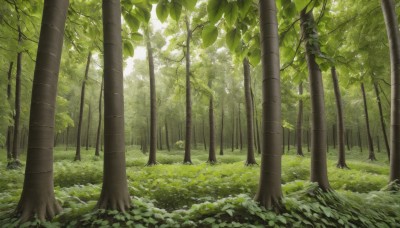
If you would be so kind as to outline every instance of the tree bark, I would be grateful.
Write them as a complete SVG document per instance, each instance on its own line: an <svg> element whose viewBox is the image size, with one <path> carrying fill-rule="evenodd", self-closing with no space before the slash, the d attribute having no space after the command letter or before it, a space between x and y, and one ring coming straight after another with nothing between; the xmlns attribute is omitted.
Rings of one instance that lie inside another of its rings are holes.
<svg viewBox="0 0 400 228"><path fill-rule="evenodd" d="M191 90L191 84L190 80L191 74L190 69L191 65L190 54L190 43L192 35L192 31L191 31L189 18L187 15L185 18L186 30L187 30L186 45L186 51L185 55L186 63L186 125L185 146L185 153L183 163L186 164L192 164L191 157L191 143L192 123L192 111Z"/></svg>
<svg viewBox="0 0 400 228"><path fill-rule="evenodd" d="M90 130L91 114L91 106L89 102L88 109L88 114L87 129L86 144L86 151L90 150L89 149Z"/></svg>
<svg viewBox="0 0 400 228"><path fill-rule="evenodd" d="M99 105L99 119L97 131L96 142L95 156L99 156L100 154L100 140L101 132L102 114L102 106L103 102L102 99L103 91L104 81L104 77L103 75L100 88Z"/></svg>
<svg viewBox="0 0 400 228"><path fill-rule="evenodd" d="M373 143L371 134L370 130L369 121L368 110L366 96L365 92L364 83L361 83L361 87L363 99L364 109L365 118L367 130L367 135L369 150L369 157L368 159L372 161L376 160L376 158L374 152Z"/></svg>
<svg viewBox="0 0 400 228"><path fill-rule="evenodd" d="M224 155L224 138L223 140L224 132L224 108L222 104L221 106L221 123L220 140L220 155Z"/></svg>
<svg viewBox="0 0 400 228"><path fill-rule="evenodd" d="M124 115L123 80L122 57L121 19L121 9L120 0L104 0L102 1L104 48L104 141L104 157L103 180L102 190L97 204L97 208L111 210L125 211L129 209L131 205L127 182L125 158Z"/></svg>
<svg viewBox="0 0 400 228"><path fill-rule="evenodd" d="M331 73L333 84L335 96L337 113L337 119L336 123L338 127L336 132L338 140L338 160L337 167L340 168L348 168L345 158L345 138L344 133L345 129L344 125L343 106L342 101L338 79L337 74L335 66L331 67Z"/></svg>
<svg viewBox="0 0 400 228"><path fill-rule="evenodd" d="M166 119L165 122L165 130L166 140L165 138L166 142L166 143L168 151L170 151L169 136L168 127Z"/></svg>
<svg viewBox="0 0 400 228"><path fill-rule="evenodd" d="M290 129L286 130L288 131L287 146L287 152L291 151L290 150Z"/></svg>
<svg viewBox="0 0 400 228"><path fill-rule="evenodd" d="M9 161L11 161L12 157L12 151L11 153L12 147L12 143L11 145L12 137L12 126L8 126L7 131L6 145L7 159ZM11 92L12 74L13 62L10 62L8 74L8 78L7 93L7 99L9 103L10 106L11 104Z"/></svg>
<svg viewBox="0 0 400 228"><path fill-rule="evenodd" d="M387 135L386 131L386 127L384 119L382 106L380 96L380 94L377 83L375 81L374 85L375 93L376 93L377 101L380 117L381 126L384 140L387 153L389 161L390 161L390 149Z"/></svg>
<svg viewBox="0 0 400 228"><path fill-rule="evenodd" d="M214 112L213 95L211 95L209 101L209 134L210 132L209 139L210 142L209 147L209 156L207 162L207 163L214 164L217 162L215 148L215 135ZM209 88L212 88L212 83L210 79L208 84Z"/></svg>
<svg viewBox="0 0 400 228"><path fill-rule="evenodd" d="M31 103L29 127L29 138L24 183L22 193L16 211L21 223L29 220L36 216L40 221L50 220L62 210L55 198L54 192L53 171L53 152L56 98L57 94L57 84L63 41L64 29L69 0L45 0L44 4L42 22L35 67L31 99Z"/></svg>
<svg viewBox="0 0 400 228"><path fill-rule="evenodd" d="M246 115L247 133L247 156L246 160L245 165L253 165L257 164L254 154L254 134L253 126L254 128L253 117L253 105L251 97L251 89L250 87L251 83L250 68L250 64L248 59L247 57L243 59L244 81L244 85ZM242 138L241 140L241 147L242 145Z"/></svg>
<svg viewBox="0 0 400 228"><path fill-rule="evenodd" d="M262 75L262 102L263 106L262 117L262 147L260 178L259 184L255 199L262 206L268 209L280 209L282 194L281 185L281 162L282 134L281 129L282 125L281 118L280 76L279 44L277 19L276 2L272 0L260 0L259 3L261 47Z"/></svg>
<svg viewBox="0 0 400 228"><path fill-rule="evenodd" d="M204 116L203 119L202 124L202 128L203 132L202 130L203 136L204 149L206 152L207 148L206 140L205 133L205 129Z"/></svg>
<svg viewBox="0 0 400 228"><path fill-rule="evenodd" d="M297 145L297 155L302 156L304 156L302 148L302 142L303 124L303 101L301 97L299 100L298 114L297 123ZM300 96L303 95L303 86L302 81L299 85L299 94Z"/></svg>
<svg viewBox="0 0 400 228"><path fill-rule="evenodd" d="M80 161L81 159L81 132L83 117L84 108L85 96L85 91L86 83L88 79L88 75L91 58L91 53L90 51L87 58L87 62L86 66L84 79L82 83L81 93L80 108L79 115L79 119L77 129L78 130L77 135L76 152L74 160L76 161Z"/></svg>
<svg viewBox="0 0 400 228"><path fill-rule="evenodd" d="M239 135L240 149L241 151L243 148L243 137L242 133L241 118L241 111L240 104L239 102L238 118Z"/></svg>
<svg viewBox="0 0 400 228"><path fill-rule="evenodd" d="M311 111L312 115L311 128L312 129L311 136L311 182L316 182L323 191L328 191L330 187L327 174L326 145L326 134L327 136L325 119L324 96L324 91L321 71L315 59L315 52L319 52L319 45L311 41L319 36L318 34L312 11L307 12L305 8L300 14L302 35L305 40L306 58L308 67L311 99Z"/></svg>

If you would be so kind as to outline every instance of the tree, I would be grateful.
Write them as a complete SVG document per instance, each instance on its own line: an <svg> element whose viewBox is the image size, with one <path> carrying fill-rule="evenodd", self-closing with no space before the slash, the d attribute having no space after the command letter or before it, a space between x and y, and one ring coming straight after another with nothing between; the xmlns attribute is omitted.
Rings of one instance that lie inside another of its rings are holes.
<svg viewBox="0 0 400 228"><path fill-rule="evenodd" d="M374 88L377 101L379 112L380 120L382 131L384 138L385 145L389 161L390 161L390 149L387 135L386 130L385 120L384 119L382 106L379 89L378 87L378 83L376 82L374 82Z"/></svg>
<svg viewBox="0 0 400 228"><path fill-rule="evenodd" d="M102 97L103 93L104 77L102 76L101 84L100 88L99 105L99 116L97 132L96 137L96 143L95 152L95 156L99 156L100 154L100 139L101 131L102 113L102 106L103 102Z"/></svg>
<svg viewBox="0 0 400 228"><path fill-rule="evenodd" d="M12 130L12 126L8 126L7 131L6 145L7 159L9 162L12 158L11 151ZM7 99L10 104L11 102L11 81L13 65L13 62L10 62L8 73L7 76L8 74L7 95Z"/></svg>
<svg viewBox="0 0 400 228"><path fill-rule="evenodd" d="M303 99L300 97L299 101L298 110L297 126L296 130L297 142L297 155L302 156L304 156L302 149L302 145L303 123ZM302 82L300 82L299 87L299 95L302 96L303 94L303 86Z"/></svg>
<svg viewBox="0 0 400 228"><path fill-rule="evenodd" d="M209 136L210 138L209 143L210 141L209 148L209 156L207 162L207 163L214 164L217 162L215 148L215 127L214 108L214 98L213 94L211 94L209 100L209 129L210 134ZM212 79L209 79L208 85L211 89L212 87Z"/></svg>
<svg viewBox="0 0 400 228"><path fill-rule="evenodd" d="M57 83L63 43L64 28L69 2L68 0L45 0L44 4L42 22L35 67L32 94L29 127L29 138L24 182L22 194L16 210L17 214L20 218L21 223L33 218L35 216L42 221L49 220L62 210L55 198L54 194L53 171L53 155L54 133L55 111L55 104L57 92Z"/></svg>
<svg viewBox="0 0 400 228"><path fill-rule="evenodd" d="M125 157L124 119L123 75L122 66L122 49L121 26L121 11L120 0L102 0L103 21L104 53L104 145L104 159L103 182L101 193L96 208L123 211L129 209L131 205L127 183Z"/></svg>
<svg viewBox="0 0 400 228"><path fill-rule="evenodd" d="M366 123L367 131L367 135L369 150L369 157L368 159L372 161L376 160L374 152L373 142L370 129L369 119L367 103L366 96L365 92L364 83L361 83L361 90L363 98L364 110L365 119Z"/></svg>

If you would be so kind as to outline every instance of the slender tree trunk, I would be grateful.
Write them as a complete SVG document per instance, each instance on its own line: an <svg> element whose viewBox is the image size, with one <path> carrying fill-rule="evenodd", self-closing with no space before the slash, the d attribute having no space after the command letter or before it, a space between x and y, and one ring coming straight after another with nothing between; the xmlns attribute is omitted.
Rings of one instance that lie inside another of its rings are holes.
<svg viewBox="0 0 400 228"><path fill-rule="evenodd" d="M163 150L162 143L162 129L160 126L158 133L159 131L159 144L160 150Z"/></svg>
<svg viewBox="0 0 400 228"><path fill-rule="evenodd" d="M104 48L104 141L104 157L103 180L102 190L97 204L97 208L111 210L125 211L129 209L131 205L127 182L125 157L124 116L123 78L122 59L121 17L121 6L119 0L102 0Z"/></svg>
<svg viewBox="0 0 400 228"><path fill-rule="evenodd" d="M235 112L234 107L233 105L232 116L232 143L231 141L232 148L232 152L234 151L235 137Z"/></svg>
<svg viewBox="0 0 400 228"><path fill-rule="evenodd" d="M252 116L253 128L252 126L253 132L253 142L254 142L253 144L255 149L259 154L259 149L257 144L256 135L257 135L255 123L255 110L254 95L251 87L250 85L250 90L252 106L251 109L252 107Z"/></svg>
<svg viewBox="0 0 400 228"><path fill-rule="evenodd" d="M349 136L349 131L347 128L346 133L345 137L346 135L346 140L347 150L350 151Z"/></svg>
<svg viewBox="0 0 400 228"><path fill-rule="evenodd" d="M154 65L153 50L151 45L150 38L149 28L147 28L146 31L147 46L147 50L149 69L150 92L150 146L149 159L147 163L147 166L157 165L156 157L157 149L157 124L156 97L155 78Z"/></svg>
<svg viewBox="0 0 400 228"><path fill-rule="evenodd" d="M20 200L17 207L16 212L20 219L20 224L35 217L42 221L50 220L62 210L55 198L54 192L53 171L53 154L55 111L55 107L57 92L57 83L63 43L63 38L65 22L69 1L67 0L45 0L44 4L42 22L37 55L35 66L31 100L29 135L24 184ZM48 26L50 22L52 26Z"/></svg>
<svg viewBox="0 0 400 228"><path fill-rule="evenodd" d="M280 207L282 194L281 187L281 154L280 150L282 147L281 129L282 124L281 119L280 77L279 48L276 2L272 0L260 0L259 3L261 44L262 68L262 93L263 91L262 100L263 107L262 116L262 148L260 179L259 184L255 199L262 206L268 209L276 208L277 210Z"/></svg>
<svg viewBox="0 0 400 228"><path fill-rule="evenodd" d="M288 133L287 144L287 152L291 151L290 150L290 129L288 129Z"/></svg>
<svg viewBox="0 0 400 228"><path fill-rule="evenodd" d="M387 34L389 42L391 62L391 118L390 139L391 143L390 150L390 182L395 182L396 184L400 184L400 114L400 103L398 102L400 99L400 90L399 86L400 82L400 34L398 28L398 19L396 13L396 9L394 0L381 0L381 4L386 26Z"/></svg>
<svg viewBox="0 0 400 228"><path fill-rule="evenodd" d="M83 117L84 108L85 94L86 81L88 80L88 75L91 58L91 53L90 51L87 58L87 62L86 66L84 79L82 83L81 93L80 108L79 115L79 119L77 128L78 130L77 135L76 152L74 160L76 161L80 161L81 159L81 132Z"/></svg>
<svg viewBox="0 0 400 228"><path fill-rule="evenodd" d="M166 137L165 141L166 139L166 144L168 151L170 151L169 136L168 127L166 119L165 122L165 133Z"/></svg>
<svg viewBox="0 0 400 228"><path fill-rule="evenodd" d="M283 126L281 127L282 131L282 146L281 151L282 149L282 154L286 153L285 152L285 143L284 145L285 141L285 130Z"/></svg>
<svg viewBox="0 0 400 228"><path fill-rule="evenodd" d="M302 141L303 123L303 101L301 97L299 100L299 105L297 123L297 155L304 156L302 148ZM299 95L302 96L303 94L303 86L302 81L299 85Z"/></svg>
<svg viewBox="0 0 400 228"><path fill-rule="evenodd" d="M358 138L360 150L361 154L363 152L362 143L361 136L361 132L359 124L358 127Z"/></svg>
<svg viewBox="0 0 400 228"><path fill-rule="evenodd" d="M99 105L99 119L97 131L96 142L95 156L99 156L100 154L100 140L102 118L102 106L103 102L102 99L103 91L104 81L104 77L103 75L100 88Z"/></svg>
<svg viewBox="0 0 400 228"><path fill-rule="evenodd" d="M381 126L384 140L385 145L389 161L390 161L390 149L388 139L386 132L386 128L384 119L382 106L381 102L380 95L377 83L375 81L374 85L375 93L376 93L377 101L380 117Z"/></svg>
<svg viewBox="0 0 400 228"><path fill-rule="evenodd" d="M310 140L310 134L308 129L307 132L307 149L309 153L310 151L310 142L311 138Z"/></svg>
<svg viewBox="0 0 400 228"><path fill-rule="evenodd" d="M315 59L315 52L319 52L319 44L315 45L311 40L317 38L318 34L312 10L308 12L305 8L300 14L302 35L305 39L306 57L308 67L311 99L311 110L312 116L311 126L312 130L311 137L311 182L316 182L322 190L327 191L330 189L327 173L326 146L326 135L327 135L325 119L324 96L324 91L321 71Z"/></svg>
<svg viewBox="0 0 400 228"><path fill-rule="evenodd" d="M243 137L242 133L241 118L241 111L240 104L239 102L238 118L239 135L240 145L240 150L244 149L243 148Z"/></svg>
<svg viewBox="0 0 400 228"><path fill-rule="evenodd" d="M6 145L7 159L9 161L11 161L12 157L12 151L11 153L12 147L12 143L11 145L12 137L12 126L8 126L7 131ZM10 106L11 104L11 90L12 76L13 62L10 62L8 74L8 78L7 93L7 99L9 103Z"/></svg>
<svg viewBox="0 0 400 228"><path fill-rule="evenodd" d="M336 121L338 128L336 134L337 134L338 142L338 160L337 167L340 168L348 168L345 158L345 145L344 133L345 129L344 124L343 109L342 100L336 70L335 66L331 67L331 73L334 89L336 103L337 113L337 123Z"/></svg>
<svg viewBox="0 0 400 228"><path fill-rule="evenodd" d="M196 137L196 131L195 124L193 124L193 145L194 149L197 149L196 144L197 146Z"/></svg>
<svg viewBox="0 0 400 228"><path fill-rule="evenodd" d="M260 137L259 132L259 127L257 115L256 116L256 128L257 140L258 154L261 154Z"/></svg>
<svg viewBox="0 0 400 228"><path fill-rule="evenodd" d="M246 165L253 165L257 164L255 159L254 152L254 134L253 126L254 128L253 119L253 108L252 110L253 105L251 97L251 90L250 85L251 87L250 65L248 58L247 57L243 59L244 78L245 100L246 117L247 131L247 158L245 164ZM241 147L242 145L242 135L241 137ZM239 111L239 115L240 117L240 113Z"/></svg>
<svg viewBox="0 0 400 228"><path fill-rule="evenodd" d="M210 143L209 148L209 156L207 162L207 163L214 164L217 162L215 148L215 128L214 119L215 121L214 114L214 110L213 97L211 94L209 101L209 134L210 132L209 139ZM208 84L209 88L212 88L212 83L210 79Z"/></svg>
<svg viewBox="0 0 400 228"><path fill-rule="evenodd" d="M224 108L222 104L221 106L221 123L220 140L220 155L224 155L224 138L223 140L224 132Z"/></svg>
<svg viewBox="0 0 400 228"><path fill-rule="evenodd" d="M186 61L186 126L185 147L185 153L183 163L186 164L192 164L191 157L191 142L192 122L192 111L191 90L190 80L191 74L190 69L191 65L190 54L190 43L192 35L192 31L191 31L189 18L190 17L186 16L185 20L187 32L186 43L186 51L185 55Z"/></svg>
<svg viewBox="0 0 400 228"><path fill-rule="evenodd" d="M332 126L332 136L333 144L333 148L336 149L336 136L335 136L337 132L336 130L336 126L334 123Z"/></svg>
<svg viewBox="0 0 400 228"><path fill-rule="evenodd" d="M365 84L361 83L361 87L363 99L364 109L366 123L367 131L367 136L369 148L369 157L368 159L372 161L376 160L374 152L373 143L371 134L370 130L369 121L368 110L366 97L364 85Z"/></svg>
<svg viewBox="0 0 400 228"><path fill-rule="evenodd" d="M205 133L205 129L204 116L203 119L202 124L202 128L203 132L202 130L203 136L204 149L206 152L207 148L206 140Z"/></svg>
<svg viewBox="0 0 400 228"><path fill-rule="evenodd" d="M91 106L89 102L88 109L88 118L87 129L86 144L86 151L90 150L89 149L89 144L90 134L90 130L91 114Z"/></svg>

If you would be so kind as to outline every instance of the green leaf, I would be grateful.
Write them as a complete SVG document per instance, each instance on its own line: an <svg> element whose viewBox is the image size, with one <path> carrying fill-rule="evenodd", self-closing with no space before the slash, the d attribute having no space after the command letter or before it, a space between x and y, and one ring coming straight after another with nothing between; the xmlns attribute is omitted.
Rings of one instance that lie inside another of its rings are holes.
<svg viewBox="0 0 400 228"><path fill-rule="evenodd" d="M216 26L212 25L206 25L202 31L202 35L203 45L204 47L208 47L214 43L217 39L218 35L218 30Z"/></svg>
<svg viewBox="0 0 400 228"><path fill-rule="evenodd" d="M170 4L170 14L171 18L175 20L176 21L178 21L180 17L182 10L182 4L177 0L172 0Z"/></svg>
<svg viewBox="0 0 400 228"><path fill-rule="evenodd" d="M183 6L187 9L191 11L193 11L194 10L197 3L197 0L181 0Z"/></svg>
<svg viewBox="0 0 400 228"><path fill-rule="evenodd" d="M207 8L208 16L211 23L215 23L219 20L220 20L224 12L227 2L226 0L210 0L208 3Z"/></svg>
<svg viewBox="0 0 400 228"><path fill-rule="evenodd" d="M123 44L124 55L128 56L129 57L133 56L134 54L134 50L133 46L131 42L127 40L125 40Z"/></svg>
<svg viewBox="0 0 400 228"><path fill-rule="evenodd" d="M250 63L254 66L258 65L261 59L261 51L260 49L256 49L251 52L250 52L248 56Z"/></svg>
<svg viewBox="0 0 400 228"><path fill-rule="evenodd" d="M225 8L225 16L224 16L226 21L230 26L234 25L238 17L239 11L237 4L234 3L236 2L230 2Z"/></svg>
<svg viewBox="0 0 400 228"><path fill-rule="evenodd" d="M143 35L139 33L135 32L136 33L132 33L131 36L132 40L138 42L142 41L143 39Z"/></svg>
<svg viewBox="0 0 400 228"><path fill-rule="evenodd" d="M167 19L169 14L169 10L168 6L167 1L160 1L157 5L156 9L156 13L158 18L161 22L163 22Z"/></svg>
<svg viewBox="0 0 400 228"><path fill-rule="evenodd" d="M301 11L309 4L310 0L293 0L294 3L297 11L299 12Z"/></svg>
<svg viewBox="0 0 400 228"><path fill-rule="evenodd" d="M125 14L124 17L125 20L128 25L132 31L136 31L138 30L140 25L140 21L134 16L130 14Z"/></svg>
<svg viewBox="0 0 400 228"><path fill-rule="evenodd" d="M240 15L243 17L245 17L245 16L248 12L251 6L252 2L252 0L238 0L237 3L239 10Z"/></svg>
<svg viewBox="0 0 400 228"><path fill-rule="evenodd" d="M231 51L234 51L236 49L240 42L241 37L240 32L240 31L235 28L236 29L234 29L230 31L226 34L226 43L228 47Z"/></svg>

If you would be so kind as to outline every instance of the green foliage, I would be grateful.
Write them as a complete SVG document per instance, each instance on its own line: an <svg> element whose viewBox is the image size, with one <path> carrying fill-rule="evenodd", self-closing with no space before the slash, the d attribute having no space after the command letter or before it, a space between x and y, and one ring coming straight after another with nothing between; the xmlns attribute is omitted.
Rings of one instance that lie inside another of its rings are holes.
<svg viewBox="0 0 400 228"><path fill-rule="evenodd" d="M208 25L204 27L202 31L202 35L203 45L204 47L208 47L214 43L217 39L218 35L218 30L216 26L212 25Z"/></svg>

